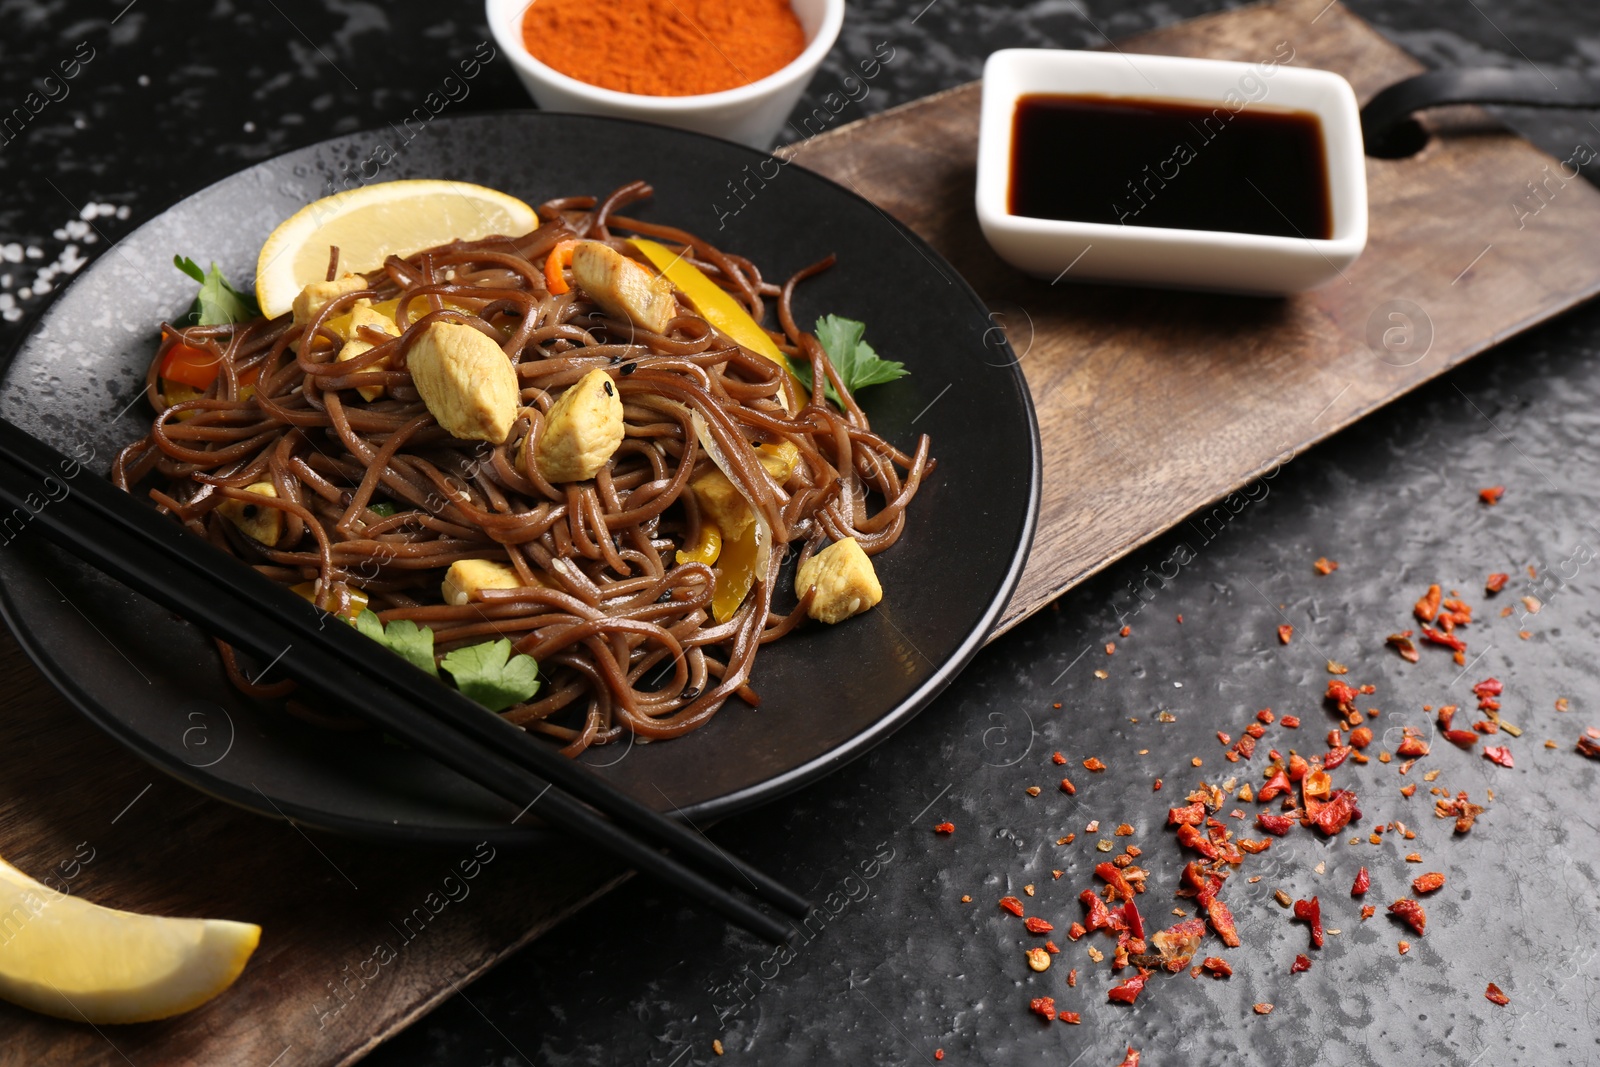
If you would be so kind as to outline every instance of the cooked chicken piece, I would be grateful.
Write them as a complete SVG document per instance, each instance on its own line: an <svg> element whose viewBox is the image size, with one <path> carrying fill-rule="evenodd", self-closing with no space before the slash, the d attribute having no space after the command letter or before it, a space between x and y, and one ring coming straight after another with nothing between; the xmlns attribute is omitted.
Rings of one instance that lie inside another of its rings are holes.
<svg viewBox="0 0 1600 1067"><path fill-rule="evenodd" d="M451 564L441 585L441 593L447 603L459 607L470 602L476 594L485 589L508 589L521 588L527 585L514 568L507 564L486 560L461 560Z"/></svg>
<svg viewBox="0 0 1600 1067"><path fill-rule="evenodd" d="M629 321L643 329L659 334L664 332L668 323L677 313L675 290L670 281L599 241L579 241L573 250L572 269L576 284L609 314Z"/></svg>
<svg viewBox="0 0 1600 1067"><path fill-rule="evenodd" d="M474 327L435 321L425 328L406 353L406 363L420 396L441 427L460 440L481 440L500 445L506 440L519 409L519 388L515 370L499 345Z"/></svg>
<svg viewBox="0 0 1600 1067"><path fill-rule="evenodd" d="M372 308L370 301L363 299L357 301L350 311L349 325L346 333L347 339L337 356L338 362L353 359L371 350L375 345L363 336L361 328L368 328L392 337L400 335L399 329L389 317ZM373 401L384 395L385 390L383 384L358 386L357 391L367 401ZM388 368L390 360L386 357L363 370L379 370Z"/></svg>
<svg viewBox="0 0 1600 1067"><path fill-rule="evenodd" d="M260 506L240 499L228 499L217 506L217 512L252 539L268 547L275 547L282 534L285 514L279 509ZM245 487L247 492L276 499L278 495L273 482L262 481Z"/></svg>
<svg viewBox="0 0 1600 1067"><path fill-rule="evenodd" d="M604 370L591 371L563 393L550 410L534 456L538 470L547 481L554 483L592 479L605 465L624 439L623 406L614 382Z"/></svg>
<svg viewBox="0 0 1600 1067"><path fill-rule="evenodd" d="M810 617L833 625L872 607L882 600L883 592L870 559L854 538L847 538L829 546L811 557L797 569L795 589L801 595L813 588L816 592L807 611Z"/></svg>
<svg viewBox="0 0 1600 1067"><path fill-rule="evenodd" d="M737 540L754 520L747 501L720 469L712 467L690 479L690 487L703 514L716 524L727 541ZM777 444L765 444L755 447L758 460L775 485L782 487L789 479L799 462L799 449L791 443L784 442Z"/></svg>
<svg viewBox="0 0 1600 1067"><path fill-rule="evenodd" d="M293 301L293 323L305 327L332 301L346 294L368 288L368 284L362 276L351 273L347 273L333 281L314 282L306 286Z"/></svg>

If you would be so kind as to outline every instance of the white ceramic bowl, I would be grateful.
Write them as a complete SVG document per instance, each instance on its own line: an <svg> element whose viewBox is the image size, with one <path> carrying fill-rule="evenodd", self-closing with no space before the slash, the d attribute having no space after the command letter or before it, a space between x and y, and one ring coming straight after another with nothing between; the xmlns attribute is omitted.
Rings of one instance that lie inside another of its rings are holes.
<svg viewBox="0 0 1600 1067"><path fill-rule="evenodd" d="M770 147L821 62L836 41L843 21L845 0L791 0L808 44L797 58L773 74L746 85L716 93L673 97L638 95L598 87L560 73L529 54L522 40L522 22L529 0L486 0L487 19L499 51L510 60L524 85L541 109L631 118L710 134L763 149Z"/></svg>
<svg viewBox="0 0 1600 1067"><path fill-rule="evenodd" d="M1003 259L1029 274L1053 280L1116 282L1277 296L1313 288L1339 276L1362 252L1368 234L1364 152L1356 98L1347 81L1335 73L1284 65L1289 56L1265 56L1259 64L1123 53L1010 48L993 53L985 64L975 205L984 236ZM1235 111L1243 101L1316 113L1322 123L1333 220L1330 240L1031 218L1008 213L1013 121L1018 97L1035 93L1123 96L1224 105Z"/></svg>

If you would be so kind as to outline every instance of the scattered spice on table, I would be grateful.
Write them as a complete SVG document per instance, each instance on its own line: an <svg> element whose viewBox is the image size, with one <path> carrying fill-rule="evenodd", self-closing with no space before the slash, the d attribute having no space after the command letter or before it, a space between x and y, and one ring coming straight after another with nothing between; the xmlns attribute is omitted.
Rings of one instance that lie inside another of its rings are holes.
<svg viewBox="0 0 1600 1067"><path fill-rule="evenodd" d="M1498 504L1506 492L1506 487L1502 485L1498 485L1479 490L1479 498L1486 505L1493 506Z"/></svg>
<svg viewBox="0 0 1600 1067"><path fill-rule="evenodd" d="M1491 1002L1501 1006L1509 1005L1509 998L1495 983L1489 982L1485 994L1486 998Z"/></svg>
<svg viewBox="0 0 1600 1067"><path fill-rule="evenodd" d="M934 831L939 834L949 835L954 833L955 827L953 823L946 821L938 824L934 827Z"/></svg>

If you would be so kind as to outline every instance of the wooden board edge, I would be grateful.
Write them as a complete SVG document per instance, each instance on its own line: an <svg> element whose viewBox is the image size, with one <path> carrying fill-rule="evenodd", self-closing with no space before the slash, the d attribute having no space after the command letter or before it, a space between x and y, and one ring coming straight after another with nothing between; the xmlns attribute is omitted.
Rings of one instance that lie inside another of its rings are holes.
<svg viewBox="0 0 1600 1067"><path fill-rule="evenodd" d="M1374 402L1353 408L1324 432L1294 447L1293 458L1317 446L1383 408L1442 377L1492 348L1575 310L1600 294L1600 279L1579 290L1563 296L1564 303L1550 305L1526 317L1509 329L1466 348L1452 361ZM1018 605L1015 596L984 643L992 642L1022 623L1066 593L1127 556L1171 531L1194 516L1254 482L1279 463L1276 456L1233 483L1226 489L1201 502L1170 523L1153 530L1103 557L1058 584L1047 586L1037 603L1012 611Z"/></svg>
<svg viewBox="0 0 1600 1067"><path fill-rule="evenodd" d="M458 977L446 980L445 984L411 1005L357 1045L332 1062L336 1067L352 1067L378 1047L429 1014L442 1003L523 948L588 906L605 896L633 877L635 872L627 870L545 916L512 942L491 953Z"/></svg>

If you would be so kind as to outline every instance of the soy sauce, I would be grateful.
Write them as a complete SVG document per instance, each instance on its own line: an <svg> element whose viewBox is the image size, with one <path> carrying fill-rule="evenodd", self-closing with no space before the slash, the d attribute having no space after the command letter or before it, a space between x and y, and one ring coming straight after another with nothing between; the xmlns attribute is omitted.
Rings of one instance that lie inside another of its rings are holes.
<svg viewBox="0 0 1600 1067"><path fill-rule="evenodd" d="M1014 118L1009 199L1010 214L1036 218L1323 239L1332 237L1333 223L1326 155L1320 120L1314 113L1248 105L1237 110L1172 100L1082 95L1033 94L1019 98Z"/></svg>

